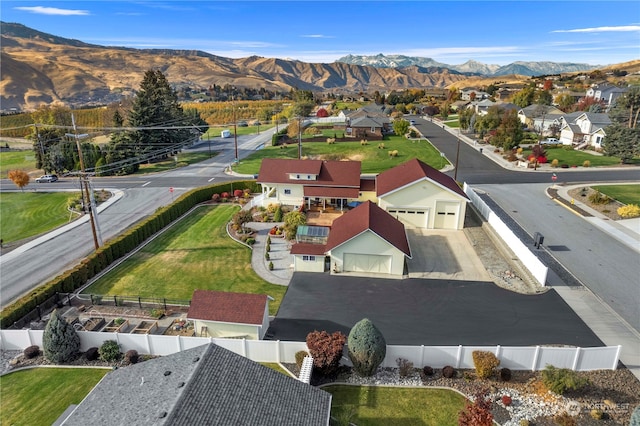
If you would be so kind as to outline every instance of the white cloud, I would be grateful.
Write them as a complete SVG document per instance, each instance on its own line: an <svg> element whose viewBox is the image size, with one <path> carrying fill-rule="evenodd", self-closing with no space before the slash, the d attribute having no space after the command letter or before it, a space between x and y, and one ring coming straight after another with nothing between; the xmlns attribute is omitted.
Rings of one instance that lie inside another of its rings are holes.
<svg viewBox="0 0 640 426"><path fill-rule="evenodd" d="M299 37L306 38L311 38L326 39L335 38L334 36L330 36L319 34L311 34L307 35L302 35Z"/></svg>
<svg viewBox="0 0 640 426"><path fill-rule="evenodd" d="M38 14L50 15L73 16L81 16L90 15L89 11L85 10L69 9L63 9L51 7L36 6L30 7L23 6L21 7L15 7L14 9L28 12Z"/></svg>
<svg viewBox="0 0 640 426"><path fill-rule="evenodd" d="M640 31L640 25L629 25L627 26L608 26L587 28L583 28L567 30L555 30L551 33L588 33L611 32L633 32Z"/></svg>

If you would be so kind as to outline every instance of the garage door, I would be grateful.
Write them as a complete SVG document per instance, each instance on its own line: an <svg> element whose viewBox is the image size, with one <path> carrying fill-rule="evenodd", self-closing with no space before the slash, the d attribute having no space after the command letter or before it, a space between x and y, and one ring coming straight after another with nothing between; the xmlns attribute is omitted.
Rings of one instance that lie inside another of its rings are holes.
<svg viewBox="0 0 640 426"><path fill-rule="evenodd" d="M436 214L434 224L434 228L439 229L457 229L458 220L459 204L458 202L436 202Z"/></svg>
<svg viewBox="0 0 640 426"><path fill-rule="evenodd" d="M373 255L349 253L344 253L344 272L385 273L390 273L391 269L391 256L379 255Z"/></svg>
<svg viewBox="0 0 640 426"><path fill-rule="evenodd" d="M428 223L428 210L411 209L395 208L388 208L388 213L409 227L422 228L426 228Z"/></svg>

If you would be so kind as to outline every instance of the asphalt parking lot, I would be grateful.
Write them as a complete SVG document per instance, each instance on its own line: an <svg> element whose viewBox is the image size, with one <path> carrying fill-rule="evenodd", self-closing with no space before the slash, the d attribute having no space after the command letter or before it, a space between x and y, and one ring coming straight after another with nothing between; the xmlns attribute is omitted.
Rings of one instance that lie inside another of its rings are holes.
<svg viewBox="0 0 640 426"><path fill-rule="evenodd" d="M554 290L535 295L524 295L505 290L488 281L466 281L412 278L403 280L358 277L295 272L278 312L269 329L270 339L304 341L308 333L315 330L340 331L348 335L350 328L362 318L368 318L381 330L388 344L401 345L493 345L516 346L542 345L603 346L601 341Z"/></svg>

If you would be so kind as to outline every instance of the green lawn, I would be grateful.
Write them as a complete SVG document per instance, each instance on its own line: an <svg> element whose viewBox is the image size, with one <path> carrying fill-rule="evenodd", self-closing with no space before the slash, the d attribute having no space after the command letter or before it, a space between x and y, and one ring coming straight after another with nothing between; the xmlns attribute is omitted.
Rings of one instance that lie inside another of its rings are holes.
<svg viewBox="0 0 640 426"><path fill-rule="evenodd" d="M40 368L14 372L0 377L0 397L2 404L2 410L0 410L0 425L27 425L31 426L50 425L72 404L79 404L109 370L107 369L73 368Z"/></svg>
<svg viewBox="0 0 640 426"><path fill-rule="evenodd" d="M227 204L220 205L199 208L194 213L177 224L88 288L83 293L92 294L120 295L190 300L195 289L248 293L266 294L276 299L270 303L270 314L276 314L287 287L270 284L258 276L251 267L251 250L231 239L226 233L225 226L239 207Z"/></svg>
<svg viewBox="0 0 640 426"><path fill-rule="evenodd" d="M302 144L302 155L314 158L319 158L335 160L346 159L362 161L361 173L378 173L405 162L413 158L417 158L437 169L444 167L447 163L440 155L439 151L425 140L418 141L411 141L399 136L392 136L382 142L374 141L369 141L368 145L363 146L359 142L340 142L333 144L328 144L324 142L307 142ZM233 169L242 174L258 174L262 158L298 158L298 144L291 144L283 148L279 146L273 147L266 147L253 153L242 161ZM389 157L389 151L398 150L398 157ZM380 143L384 143L384 149L377 148Z"/></svg>
<svg viewBox="0 0 640 426"><path fill-rule="evenodd" d="M570 166L577 166L582 167L585 160L590 161L590 167L616 165L620 164L620 159L616 157L603 156L590 154L589 153L572 149L566 149L562 147L545 148L547 155L548 163L552 163L553 159L558 159L559 165L566 164ZM522 152L525 156L532 151L529 147Z"/></svg>
<svg viewBox="0 0 640 426"><path fill-rule="evenodd" d="M449 425L454 426L458 425L458 413L465 407L465 398L456 392L439 389L354 386L333 385L321 388L333 395L331 414L343 424L348 420L360 426L426 425L441 426Z"/></svg>
<svg viewBox="0 0 640 426"><path fill-rule="evenodd" d="M22 151L10 151L0 152L0 178L7 178L8 171L19 169L28 172L37 170L35 166L35 153L31 150L26 150Z"/></svg>
<svg viewBox="0 0 640 426"><path fill-rule="evenodd" d="M53 192L49 193L39 192L10 193L4 192L0 196L0 236L6 243L19 240L43 233L68 222L70 218L70 214L67 209L67 203L70 198L78 198L81 193L61 192ZM72 218L77 218L76 214Z"/></svg>
<svg viewBox="0 0 640 426"><path fill-rule="evenodd" d="M178 162L172 157L165 160L148 164L141 164L139 169L135 174L143 174L148 173L161 172L174 169L178 167L181 167L200 162L211 158L209 152L187 152L187 153L178 153ZM211 156L218 155L213 150Z"/></svg>
<svg viewBox="0 0 640 426"><path fill-rule="evenodd" d="M617 200L622 203L640 205L640 184L630 184L626 185L605 185L593 186L592 188L599 191L612 198Z"/></svg>
<svg viewBox="0 0 640 426"><path fill-rule="evenodd" d="M233 138L233 134L234 128L233 123L228 126L224 127L211 127L205 132L201 138L203 141L207 141L209 137L212 141L219 140L222 130L229 130L231 133L231 138ZM249 135L261 133L265 131L275 127L275 124L264 124L259 126L245 126L247 127L236 126L237 133L240 137L240 135Z"/></svg>

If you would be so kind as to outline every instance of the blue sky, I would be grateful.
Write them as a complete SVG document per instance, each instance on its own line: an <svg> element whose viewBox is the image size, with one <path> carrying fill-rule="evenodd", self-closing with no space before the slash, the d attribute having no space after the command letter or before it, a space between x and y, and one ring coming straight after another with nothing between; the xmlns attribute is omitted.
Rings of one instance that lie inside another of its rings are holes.
<svg viewBox="0 0 640 426"><path fill-rule="evenodd" d="M1 0L0 7L2 21L19 23L43 32L96 44L114 46L200 50L224 57L239 58L253 55L301 60L307 62L332 62L346 54L399 54L428 57L447 64L459 64L471 59L485 63L502 65L517 61L581 62L596 65L614 64L640 58L640 1L623 1L444 1L289 1L279 2L257 1L84 1Z"/></svg>

